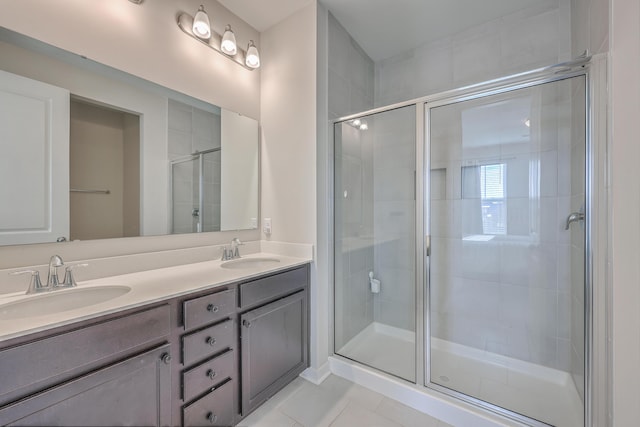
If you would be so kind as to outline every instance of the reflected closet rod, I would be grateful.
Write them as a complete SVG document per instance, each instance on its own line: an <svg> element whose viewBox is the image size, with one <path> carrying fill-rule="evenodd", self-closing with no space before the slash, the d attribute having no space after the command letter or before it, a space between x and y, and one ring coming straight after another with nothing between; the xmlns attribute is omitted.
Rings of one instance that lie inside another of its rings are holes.
<svg viewBox="0 0 640 427"><path fill-rule="evenodd" d="M88 189L70 189L70 192L84 193L99 194L110 194L110 190Z"/></svg>

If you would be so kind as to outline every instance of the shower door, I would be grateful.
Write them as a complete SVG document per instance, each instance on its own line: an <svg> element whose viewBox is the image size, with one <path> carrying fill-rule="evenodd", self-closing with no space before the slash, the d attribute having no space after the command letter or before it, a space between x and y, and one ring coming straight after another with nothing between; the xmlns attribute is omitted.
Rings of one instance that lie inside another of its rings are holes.
<svg viewBox="0 0 640 427"><path fill-rule="evenodd" d="M335 123L334 213L335 223L334 248L334 302L335 316L334 343L335 353L407 380L415 382L416 326L416 292L415 269L416 221L415 182L416 160L416 106L412 105Z"/></svg>
<svg viewBox="0 0 640 427"><path fill-rule="evenodd" d="M221 211L221 148L216 148L177 159L171 161L171 211L172 217L171 221L172 233L186 233L220 231Z"/></svg>
<svg viewBox="0 0 640 427"><path fill-rule="evenodd" d="M529 85L514 89L426 104L428 182L428 231L431 236L428 276L427 384L433 388L529 423L539 422L559 426L583 426L585 394L585 294L586 76L579 76Z"/></svg>

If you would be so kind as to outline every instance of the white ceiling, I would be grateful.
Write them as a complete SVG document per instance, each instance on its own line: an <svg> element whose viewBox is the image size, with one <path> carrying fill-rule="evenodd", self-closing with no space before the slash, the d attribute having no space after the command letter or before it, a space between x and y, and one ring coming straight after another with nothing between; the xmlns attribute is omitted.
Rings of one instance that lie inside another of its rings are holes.
<svg viewBox="0 0 640 427"><path fill-rule="evenodd" d="M302 8L312 2L312 0L217 0L224 6L247 23L260 32L264 31Z"/></svg>
<svg viewBox="0 0 640 427"><path fill-rule="evenodd" d="M542 3L558 2L560 0L320 0L332 13L374 61L380 60L419 46L424 43L449 36L516 11ZM313 0L218 0L226 7L259 31L264 31L310 3Z"/></svg>

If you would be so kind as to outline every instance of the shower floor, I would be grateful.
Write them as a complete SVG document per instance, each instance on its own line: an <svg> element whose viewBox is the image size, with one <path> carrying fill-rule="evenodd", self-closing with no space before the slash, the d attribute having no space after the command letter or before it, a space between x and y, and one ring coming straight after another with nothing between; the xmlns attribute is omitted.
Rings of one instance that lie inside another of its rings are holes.
<svg viewBox="0 0 640 427"><path fill-rule="evenodd" d="M415 336L414 332L397 328L374 322L345 344L336 354L340 355L399 377L414 382L415 378Z"/></svg>
<svg viewBox="0 0 640 427"><path fill-rule="evenodd" d="M436 338L431 338L432 360L431 373L433 382L448 388L558 427L577 427L583 425L583 405L569 373L557 370L465 346ZM415 381L415 344L413 332L395 328L377 323L373 323L339 350L337 354L411 381Z"/></svg>

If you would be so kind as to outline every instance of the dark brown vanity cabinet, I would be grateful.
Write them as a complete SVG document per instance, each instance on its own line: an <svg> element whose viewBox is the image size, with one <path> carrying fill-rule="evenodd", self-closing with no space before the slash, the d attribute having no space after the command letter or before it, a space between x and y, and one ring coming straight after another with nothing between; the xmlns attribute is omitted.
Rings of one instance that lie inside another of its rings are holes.
<svg viewBox="0 0 640 427"><path fill-rule="evenodd" d="M174 416L174 422L187 426L230 426L234 425L291 381L308 366L308 265L282 272L274 273L248 281L213 290L208 294L183 300L179 338L181 343L179 373L181 403L178 408L180 416Z"/></svg>
<svg viewBox="0 0 640 427"><path fill-rule="evenodd" d="M0 367L1 371L0 392L3 404L0 408L0 425L69 426L140 425L171 425L171 385L170 346L167 341L170 330L169 307L164 305L121 317L108 319L73 330L56 330L48 336L0 349Z"/></svg>
<svg viewBox="0 0 640 427"><path fill-rule="evenodd" d="M247 415L291 381L308 366L308 286L308 269L305 267L278 274L240 285L241 307L254 307L240 314L241 383L242 417Z"/></svg>
<svg viewBox="0 0 640 427"><path fill-rule="evenodd" d="M308 366L308 298L309 266L304 266L214 288L73 324L27 335L0 343L0 425L95 426L113 425L150 426L232 426L291 381Z"/></svg>

